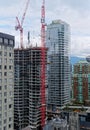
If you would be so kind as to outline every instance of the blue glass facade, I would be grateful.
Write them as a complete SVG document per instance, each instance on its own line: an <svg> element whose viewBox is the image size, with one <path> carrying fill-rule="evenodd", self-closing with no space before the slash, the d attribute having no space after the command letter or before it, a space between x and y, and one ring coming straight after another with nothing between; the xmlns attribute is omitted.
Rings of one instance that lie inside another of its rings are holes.
<svg viewBox="0 0 90 130"><path fill-rule="evenodd" d="M70 28L68 24L60 20L55 20L57 21L53 21L50 25L47 26L46 41L46 42L48 49L48 64L47 68L48 74L48 104L53 106L62 107L66 104L69 103L70 99L70 54L69 56L70 48Z"/></svg>

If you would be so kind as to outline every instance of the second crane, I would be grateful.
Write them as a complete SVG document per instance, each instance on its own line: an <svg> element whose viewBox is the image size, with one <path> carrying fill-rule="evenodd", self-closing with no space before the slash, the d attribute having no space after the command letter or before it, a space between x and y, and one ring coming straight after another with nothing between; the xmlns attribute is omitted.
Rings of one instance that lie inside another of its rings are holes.
<svg viewBox="0 0 90 130"><path fill-rule="evenodd" d="M20 48L24 48L23 41L23 23L26 15L26 11L27 11L30 0L27 0L26 6L22 17L21 22L20 22L18 17L16 17L17 25L16 24L15 29L20 31Z"/></svg>

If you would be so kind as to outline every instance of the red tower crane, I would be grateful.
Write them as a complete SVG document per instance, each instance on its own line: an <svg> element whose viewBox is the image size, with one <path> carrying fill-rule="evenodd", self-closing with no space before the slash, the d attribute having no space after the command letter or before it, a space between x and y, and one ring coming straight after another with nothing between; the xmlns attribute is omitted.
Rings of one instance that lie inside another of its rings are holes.
<svg viewBox="0 0 90 130"><path fill-rule="evenodd" d="M43 0L42 6L41 9L41 123L42 129L45 124L46 112L46 106L45 91L45 87L46 89L45 84L45 78L46 64L46 55L45 40L45 25L46 27L45 22L45 0Z"/></svg>
<svg viewBox="0 0 90 130"><path fill-rule="evenodd" d="M16 17L17 25L16 24L15 29L20 31L20 47L23 48L23 23L26 15L26 11L27 11L30 0L27 0L26 6L22 17L21 22L19 21L18 17Z"/></svg>

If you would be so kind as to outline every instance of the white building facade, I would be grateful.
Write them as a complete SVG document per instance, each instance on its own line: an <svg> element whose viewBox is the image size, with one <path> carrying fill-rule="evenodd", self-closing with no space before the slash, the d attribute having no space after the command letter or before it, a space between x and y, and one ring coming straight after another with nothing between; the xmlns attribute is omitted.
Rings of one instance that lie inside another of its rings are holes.
<svg viewBox="0 0 90 130"><path fill-rule="evenodd" d="M0 130L14 130L14 115L13 117L14 113L14 61L13 63L14 57L14 36L8 35L9 34L0 33Z"/></svg>

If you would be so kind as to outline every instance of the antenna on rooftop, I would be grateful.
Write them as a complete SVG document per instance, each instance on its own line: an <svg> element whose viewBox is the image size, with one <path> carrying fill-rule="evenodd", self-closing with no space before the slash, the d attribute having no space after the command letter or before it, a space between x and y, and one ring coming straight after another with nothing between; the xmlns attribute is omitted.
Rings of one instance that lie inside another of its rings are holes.
<svg viewBox="0 0 90 130"><path fill-rule="evenodd" d="M28 31L28 47L30 44L30 31Z"/></svg>

